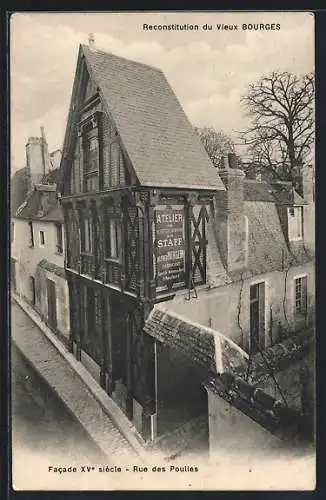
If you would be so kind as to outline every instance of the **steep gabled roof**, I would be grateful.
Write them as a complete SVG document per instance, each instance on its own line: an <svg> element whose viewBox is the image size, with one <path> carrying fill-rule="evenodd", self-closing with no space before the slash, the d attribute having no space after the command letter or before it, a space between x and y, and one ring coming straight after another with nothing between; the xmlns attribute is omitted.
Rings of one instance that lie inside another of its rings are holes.
<svg viewBox="0 0 326 500"><path fill-rule="evenodd" d="M84 55L87 68L91 78L98 89L105 109L113 118L122 142L134 168L140 184L147 186L224 190L224 186L180 104L161 70L98 50L92 50L87 46L81 44L77 66L76 79L80 60ZM73 92L70 116L73 116L73 107L78 100L76 95L78 84Z"/></svg>

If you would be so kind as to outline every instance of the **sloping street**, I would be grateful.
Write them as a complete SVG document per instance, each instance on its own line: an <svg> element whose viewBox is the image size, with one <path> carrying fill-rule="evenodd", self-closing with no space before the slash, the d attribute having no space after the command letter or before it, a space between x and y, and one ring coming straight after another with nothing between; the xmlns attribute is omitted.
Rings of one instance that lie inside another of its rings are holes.
<svg viewBox="0 0 326 500"><path fill-rule="evenodd" d="M74 371L41 331L15 302L12 302L12 337L14 341L12 352L12 412L13 454L18 453L20 449L31 450L35 454L39 450L42 456L47 455L53 461L55 456L69 462L76 461L80 463L90 462L99 463L105 459L105 463L122 463L136 458L135 452ZM29 361L21 355L15 344L25 354ZM101 442L101 449L95 444ZM38 373L34 369L33 365L37 367Z"/></svg>
<svg viewBox="0 0 326 500"><path fill-rule="evenodd" d="M60 399L38 374L32 366L26 361L14 344L11 352L12 361L12 435L14 451L24 448L29 449L36 453L52 455L64 451L65 459L72 462L84 458L97 463L104 459L103 453L91 440L83 428Z"/></svg>

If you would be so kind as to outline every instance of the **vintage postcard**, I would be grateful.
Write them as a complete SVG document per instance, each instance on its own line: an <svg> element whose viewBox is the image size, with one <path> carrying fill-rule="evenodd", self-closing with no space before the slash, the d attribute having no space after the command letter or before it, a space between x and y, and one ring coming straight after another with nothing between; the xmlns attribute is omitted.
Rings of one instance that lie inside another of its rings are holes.
<svg viewBox="0 0 326 500"><path fill-rule="evenodd" d="M311 490L315 488L315 305L314 14L307 12L163 12L31 13L14 13L10 19L11 105L11 222L12 476L14 490Z"/></svg>

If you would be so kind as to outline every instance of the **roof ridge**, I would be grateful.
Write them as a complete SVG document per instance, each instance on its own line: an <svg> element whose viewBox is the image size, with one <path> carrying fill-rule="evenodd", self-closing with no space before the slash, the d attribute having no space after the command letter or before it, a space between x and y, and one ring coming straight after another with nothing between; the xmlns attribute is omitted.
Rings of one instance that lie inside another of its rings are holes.
<svg viewBox="0 0 326 500"><path fill-rule="evenodd" d="M101 53L105 55L113 57L121 60L126 61L129 63L132 63L136 65L144 66L153 70L156 71L160 72L164 74L163 70L157 67L141 62L121 56L115 54L101 49L93 49L91 50L88 45L84 44L80 44L83 49L93 53Z"/></svg>

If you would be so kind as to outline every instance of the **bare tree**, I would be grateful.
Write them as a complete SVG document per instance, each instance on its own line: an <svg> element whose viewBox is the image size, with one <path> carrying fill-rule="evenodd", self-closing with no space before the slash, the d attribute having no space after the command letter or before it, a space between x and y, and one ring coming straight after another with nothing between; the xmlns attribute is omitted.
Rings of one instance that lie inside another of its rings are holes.
<svg viewBox="0 0 326 500"><path fill-rule="evenodd" d="M314 140L314 75L310 73L299 77L291 73L274 71L268 76L263 77L249 86L248 93L241 100L247 115L251 120L251 127L239 135L248 147L247 151L252 161L263 164L276 178L283 180L294 181L301 165L308 159Z"/></svg>
<svg viewBox="0 0 326 500"><path fill-rule="evenodd" d="M211 127L207 127L201 128L195 127L195 131L198 135L214 166L218 168L221 167L222 157L227 156L228 153L234 152L234 144L232 139L228 135L221 131L217 131Z"/></svg>

